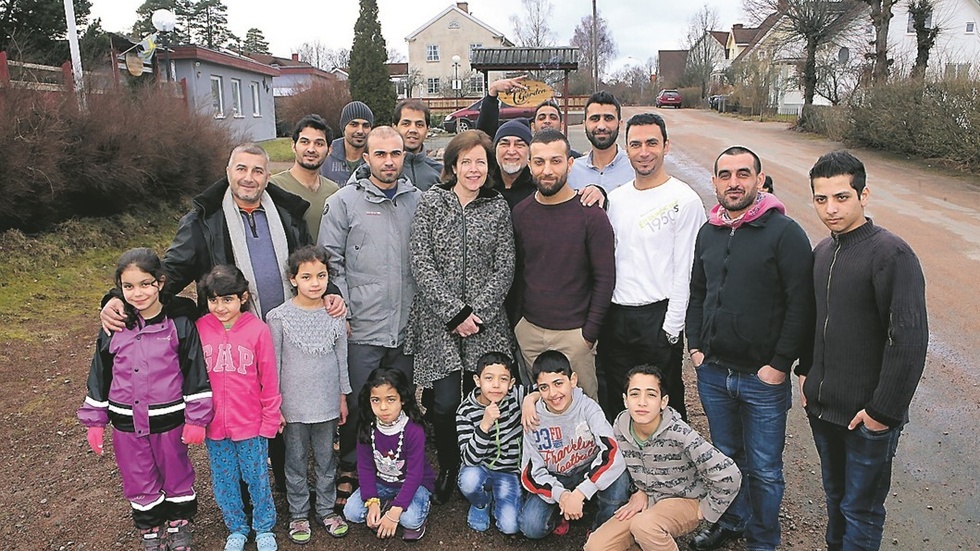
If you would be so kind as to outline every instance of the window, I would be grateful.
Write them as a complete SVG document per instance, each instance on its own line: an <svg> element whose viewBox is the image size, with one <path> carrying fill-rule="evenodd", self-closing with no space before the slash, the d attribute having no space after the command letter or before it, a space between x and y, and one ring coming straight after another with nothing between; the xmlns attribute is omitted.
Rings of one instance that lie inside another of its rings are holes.
<svg viewBox="0 0 980 551"><path fill-rule="evenodd" d="M966 22L966 31L965 29L966 34L975 34L975 22L973 21L970 21Z"/></svg>
<svg viewBox="0 0 980 551"><path fill-rule="evenodd" d="M440 56L439 45L435 44L427 44L426 47L426 62L436 62L440 60Z"/></svg>
<svg viewBox="0 0 980 551"><path fill-rule="evenodd" d="M427 95L438 95L440 92L440 78L426 78L426 87Z"/></svg>
<svg viewBox="0 0 980 551"><path fill-rule="evenodd" d="M965 79L970 77L970 63L961 63L957 64L953 63L948 63L945 67L945 79L958 79L960 78Z"/></svg>
<svg viewBox="0 0 980 551"><path fill-rule="evenodd" d="M211 75L211 90L213 111L215 118L222 118L225 116L224 109L223 88L222 77Z"/></svg>
<svg viewBox="0 0 980 551"><path fill-rule="evenodd" d="M909 13L908 15L907 34L915 34L913 14ZM932 14L926 20L925 24L925 28L930 29L933 27L932 22Z"/></svg>
<svg viewBox="0 0 980 551"><path fill-rule="evenodd" d="M470 59L472 59L473 55L473 50L477 48L482 48L484 44L480 43L470 43L469 47L469 51Z"/></svg>
<svg viewBox="0 0 980 551"><path fill-rule="evenodd" d="M481 74L475 74L470 76L468 87L469 89L469 94L483 95L483 78Z"/></svg>
<svg viewBox="0 0 980 551"><path fill-rule="evenodd" d="M259 82L251 82L250 87L252 100L253 112L252 110L253 117L261 117L260 96Z"/></svg>
<svg viewBox="0 0 980 551"><path fill-rule="evenodd" d="M242 102L242 88L240 79L231 79L232 97L232 113L234 117L239 118L243 117Z"/></svg>

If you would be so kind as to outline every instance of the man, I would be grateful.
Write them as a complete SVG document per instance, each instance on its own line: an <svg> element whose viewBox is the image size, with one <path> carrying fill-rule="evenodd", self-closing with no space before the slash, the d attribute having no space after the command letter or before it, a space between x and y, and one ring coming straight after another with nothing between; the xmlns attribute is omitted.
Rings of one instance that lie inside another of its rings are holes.
<svg viewBox="0 0 980 551"><path fill-rule="evenodd" d="M675 410L686 420L685 395L681 372L683 353L682 333L690 288L690 278L695 239L706 218L701 198L685 183L669 175L664 168L664 159L670 147L664 120L657 114L643 113L630 118L626 127L626 148L636 179L610 192L608 216L615 235L616 280L611 305L604 322L598 345L598 360L605 375L607 392L600 402L610 420L622 409L622 393L628 372L638 364L653 363L666 375L663 382Z"/></svg>
<svg viewBox="0 0 980 551"><path fill-rule="evenodd" d="M269 179L271 183L306 200L310 205L305 214L304 219L312 240L315 242L319 233L320 223L326 199L339 189L338 184L321 175L319 171L328 156L334 133L324 119L313 113L301 119L297 124L292 134L294 158L294 165L289 169L274 175Z"/></svg>
<svg viewBox="0 0 980 551"><path fill-rule="evenodd" d="M616 145L621 119L621 106L617 99L608 91L600 91L591 95L586 102L584 123L586 136L592 145L592 150L572 168L569 178L569 185L576 190L582 190L587 186L592 185L599 186L606 194L633 179L634 173L626 153Z"/></svg>
<svg viewBox="0 0 980 551"><path fill-rule="evenodd" d="M889 492L892 462L903 426L908 422L909 405L923 371L927 351L928 333L924 277L916 255L901 238L875 225L864 215L869 195L864 164L848 152L840 151L823 155L809 171L816 213L832 234L814 249L814 286L816 301L816 327L812 367L798 369L803 399L820 459L828 513L826 543L829 550L877 550L880 546L885 515L884 502Z"/></svg>
<svg viewBox="0 0 980 551"><path fill-rule="evenodd" d="M342 110L340 120L342 136L331 143L331 151L326 161L320 169L321 174L336 183L341 187L345 186L356 168L363 162L363 157L367 136L374 124L374 115L369 106L359 101L351 101Z"/></svg>
<svg viewBox="0 0 980 551"><path fill-rule="evenodd" d="M779 511L784 489L782 461L787 414L792 396L787 374L793 364L809 346L813 325L812 254L807 236L799 225L784 214L786 208L772 195L758 192L765 177L758 155L739 146L727 148L715 161L713 181L718 201L697 236L685 328L693 364L696 368L699 392L714 445L735 461L745 478L737 498L718 522L695 536L690 545L695 550L714 549L744 533L748 549L773 551L780 542Z"/></svg>
<svg viewBox="0 0 980 551"><path fill-rule="evenodd" d="M405 146L404 164L403 172L417 188L423 191L440 182L443 165L437 161L429 157L425 149L424 144L430 123L430 112L428 106L416 99L405 99L397 104L394 111L394 119L396 123L396 129L403 139Z"/></svg>
<svg viewBox="0 0 980 551"><path fill-rule="evenodd" d="M403 174L404 146L402 137L392 127L382 126L372 130L367 139L363 165L356 170L353 181L328 199L322 220L318 244L326 248L330 256L329 267L331 280L340 288L350 304L348 347L348 366L352 393L348 400L348 421L341 426L340 477L337 482L338 505L345 504L356 483L356 437L360 408L371 405L358 403L359 394L372 370L382 366L403 371L412 380L414 360L403 352L408 315L416 290L410 264L409 238L412 222L422 193Z"/></svg>
<svg viewBox="0 0 980 551"><path fill-rule="evenodd" d="M489 135L494 135L499 125L499 92L505 92L509 93L518 90L526 90L527 88L523 83L527 76L519 76L514 78L502 79L492 82L488 88L487 95L482 102L476 128L482 130ZM537 105L530 123L531 134L547 129L562 130L562 118L560 108L553 99L548 99ZM572 150L572 156L576 158L581 157L581 153Z"/></svg>
<svg viewBox="0 0 980 551"><path fill-rule="evenodd" d="M521 317L515 331L526 366L533 366L538 355L547 350L556 350L568 357L582 389L590 397L596 400L598 387L593 349L610 302L615 279L614 238L607 216L602 209L582 205L573 189L567 185L568 170L573 163L567 138L557 130L547 128L535 135L530 145L531 173L537 191L518 205L512 213L521 275L522 298Z"/></svg>

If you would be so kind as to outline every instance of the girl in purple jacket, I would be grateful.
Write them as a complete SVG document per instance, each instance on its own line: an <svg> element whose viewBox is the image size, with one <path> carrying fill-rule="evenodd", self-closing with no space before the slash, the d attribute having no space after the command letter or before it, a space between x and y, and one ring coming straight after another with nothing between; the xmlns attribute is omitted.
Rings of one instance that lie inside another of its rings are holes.
<svg viewBox="0 0 980 551"><path fill-rule="evenodd" d="M88 394L77 416L87 428L87 442L97 455L102 455L105 425L113 423L112 441L126 499L131 503L133 521L139 530L143 549L185 551L192 549L190 522L198 510L194 487L195 474L188 456L188 444L201 444L213 415L212 396L198 333L195 327L196 309L194 303L186 298L161 296L165 278L160 259L152 249L138 247L123 254L116 267L114 295L125 299L126 329L110 334L100 331L88 381Z"/></svg>

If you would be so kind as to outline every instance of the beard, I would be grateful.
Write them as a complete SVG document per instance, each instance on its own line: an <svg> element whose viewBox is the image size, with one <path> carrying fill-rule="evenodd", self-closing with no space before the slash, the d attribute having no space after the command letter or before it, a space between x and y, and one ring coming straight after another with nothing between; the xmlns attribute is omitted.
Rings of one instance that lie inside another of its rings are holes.
<svg viewBox="0 0 980 551"><path fill-rule="evenodd" d="M520 162L508 163L500 162L499 165L501 171L509 175L517 174L523 170L526 164Z"/></svg>
<svg viewBox="0 0 980 551"><path fill-rule="evenodd" d="M718 200L722 207L731 212L738 212L746 209L756 201L758 193L757 191L752 191L756 188L752 188L745 193L740 199L736 200L728 199L724 193L716 194Z"/></svg>
<svg viewBox="0 0 980 551"><path fill-rule="evenodd" d="M587 137L594 148L601 150L607 149L615 143L618 137L619 128L617 127L612 129L609 134L600 137L595 135L591 132L586 132Z"/></svg>
<svg viewBox="0 0 980 551"><path fill-rule="evenodd" d="M555 195L564 187L567 182L567 172L563 175L558 177L554 183L548 183L536 178L532 178L535 185L539 193L547 198Z"/></svg>
<svg viewBox="0 0 980 551"><path fill-rule="evenodd" d="M376 173L372 170L372 176L377 180L385 184L389 184L393 183L397 181L400 174L398 171L392 171L390 176L385 174L384 172L379 171Z"/></svg>
<svg viewBox="0 0 980 551"><path fill-rule="evenodd" d="M305 162L303 159L296 162L301 167L307 170L319 170L324 163L326 159L324 158L318 162L314 163Z"/></svg>

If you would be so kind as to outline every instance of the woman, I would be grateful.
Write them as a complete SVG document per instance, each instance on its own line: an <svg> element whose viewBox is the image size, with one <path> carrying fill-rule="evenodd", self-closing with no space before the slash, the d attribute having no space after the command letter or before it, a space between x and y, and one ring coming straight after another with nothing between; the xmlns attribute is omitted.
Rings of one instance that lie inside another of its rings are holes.
<svg viewBox="0 0 980 551"><path fill-rule="evenodd" d="M444 157L443 183L432 187L420 201L411 232L411 262L418 289L410 314L405 351L415 356L415 383L423 388L432 388L432 411L427 417L433 422L440 472L433 497L436 503L447 502L455 486L460 460L455 423L455 412L462 399L464 369L473 369L479 357L490 351L510 352L513 338L504 307L504 299L513 279L515 250L510 210L502 195L488 185L497 169L491 141L482 131L470 130L459 134L447 146Z"/></svg>

